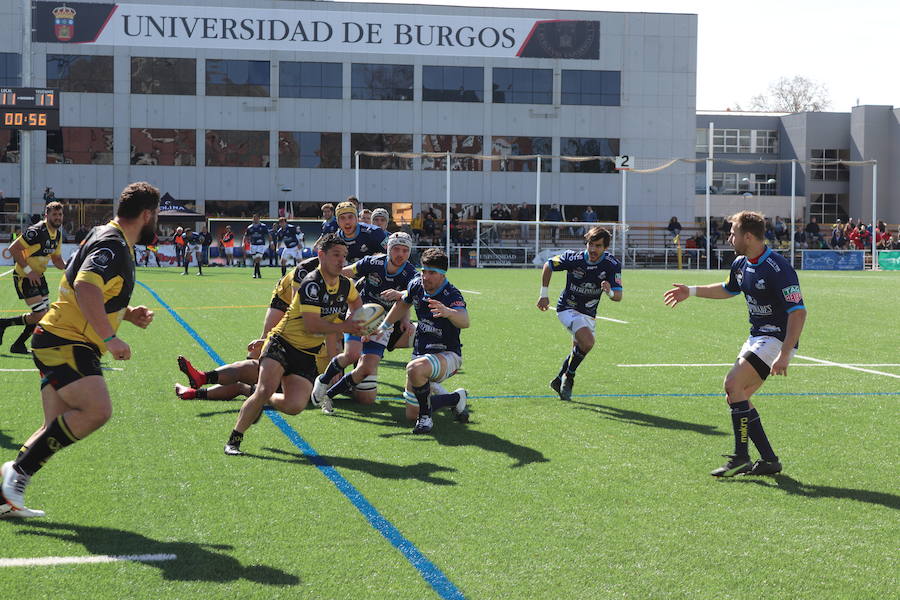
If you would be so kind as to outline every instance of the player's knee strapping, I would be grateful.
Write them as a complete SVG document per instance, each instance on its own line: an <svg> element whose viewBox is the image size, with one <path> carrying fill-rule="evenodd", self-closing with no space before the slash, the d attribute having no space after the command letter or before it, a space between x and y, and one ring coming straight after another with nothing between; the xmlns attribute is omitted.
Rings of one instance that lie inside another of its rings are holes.
<svg viewBox="0 0 900 600"><path fill-rule="evenodd" d="M377 392L377 375L368 375L361 381L355 385L355 390L363 392Z"/></svg>
<svg viewBox="0 0 900 600"><path fill-rule="evenodd" d="M418 401L415 395L411 391L404 390L403 396L407 404L418 406Z"/></svg>
<svg viewBox="0 0 900 600"><path fill-rule="evenodd" d="M28 305L32 313L40 313L45 311L49 309L49 298L44 298L34 303Z"/></svg>
<svg viewBox="0 0 900 600"><path fill-rule="evenodd" d="M435 380L439 377L441 370L441 366L440 361L437 356L430 354L426 354L425 357L429 362L431 366L431 374L429 378L431 380Z"/></svg>

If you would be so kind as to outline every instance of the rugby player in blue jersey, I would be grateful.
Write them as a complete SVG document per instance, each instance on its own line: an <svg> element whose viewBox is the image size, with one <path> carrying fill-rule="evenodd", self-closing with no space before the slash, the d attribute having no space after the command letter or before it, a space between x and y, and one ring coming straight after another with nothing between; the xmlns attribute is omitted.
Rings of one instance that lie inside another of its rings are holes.
<svg viewBox="0 0 900 600"><path fill-rule="evenodd" d="M249 254L253 261L254 273L252 278L261 278L260 262L268 249L268 239L270 235L269 229L265 224L261 222L258 214L254 214L252 224L248 227L244 236L245 240L249 239L250 245L250 249Z"/></svg>
<svg viewBox="0 0 900 600"><path fill-rule="evenodd" d="M562 400L570 401L577 368L595 345L595 320L598 304L604 292L615 302L622 300L621 263L607 251L612 236L604 227L594 226L585 235L586 247L584 251L570 250L549 259L543 268L540 295L537 306L542 312L549 309L548 287L554 271L567 271L566 284L559 297L556 308L557 316L573 337L572 351L564 360L557 376L550 382L550 386Z"/></svg>
<svg viewBox="0 0 900 600"><path fill-rule="evenodd" d="M347 262L351 264L366 256L384 252L386 248L387 232L370 224L360 222L358 218L358 209L352 202L346 201L339 204L335 210L338 227L337 234L348 247Z"/></svg>
<svg viewBox="0 0 900 600"><path fill-rule="evenodd" d="M316 379L313 391L313 402L322 405L322 410L328 414L333 412L333 399L338 395L354 391L354 398L359 402L370 404L374 402L377 394L377 376L378 366L392 337L393 328L382 329L367 338L348 336L343 353L333 358L325 372ZM410 283L418 274L414 266L407 261L413 246L412 238L404 232L396 232L387 239L388 253L368 256L344 268L342 274L355 280L361 277L362 285L360 293L364 304L373 303L379 304L389 311L396 301L400 299ZM346 366L356 364L355 369L343 377L329 389L326 384ZM398 325L398 333L408 338L412 331L408 319ZM400 340L399 345L403 346L404 342Z"/></svg>
<svg viewBox="0 0 900 600"><path fill-rule="evenodd" d="M287 268L287 260L291 258L294 260L294 266L297 266L302 259L301 250L304 240L304 234L296 225L288 223L285 217L280 217L278 223L278 227L274 233L273 237L284 246L282 252L280 261L282 277L286 276Z"/></svg>
<svg viewBox="0 0 900 600"><path fill-rule="evenodd" d="M432 395L432 383L440 383L455 374L462 365L460 330L470 327L470 319L462 293L445 277L450 262L447 256L440 248L431 248L424 251L421 256L422 268L421 274L411 281L403 294L391 309L380 327L385 330L396 327L413 306L418 317L412 357L406 368L406 415L408 419L417 419L413 434L427 434L433 429L432 411L444 407L451 407L457 421L468 422L467 393L462 387L451 393Z"/></svg>
<svg viewBox="0 0 900 600"><path fill-rule="evenodd" d="M729 218L731 229L729 240L738 256L732 264L727 282L698 286L676 284L663 295L665 303L672 307L692 296L716 299L730 298L743 292L749 312L750 334L724 382L727 403L730 408L735 441L734 454L726 455L728 462L710 473L716 477L729 477L741 474L770 475L781 471L783 466L774 452L763 428L759 414L749 399L761 386L769 374L786 376L789 363L796 351L806 317L806 312L797 274L787 259L768 248L765 243L765 218L758 212L742 211ZM748 447L750 438L761 455L760 459L751 464Z"/></svg>

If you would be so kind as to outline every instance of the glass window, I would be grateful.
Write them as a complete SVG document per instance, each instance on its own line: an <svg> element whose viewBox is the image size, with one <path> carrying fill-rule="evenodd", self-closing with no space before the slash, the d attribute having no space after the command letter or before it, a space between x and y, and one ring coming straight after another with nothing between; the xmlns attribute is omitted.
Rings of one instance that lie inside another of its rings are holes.
<svg viewBox="0 0 900 600"><path fill-rule="evenodd" d="M493 68L493 103L552 104L552 69L497 68Z"/></svg>
<svg viewBox="0 0 900 600"><path fill-rule="evenodd" d="M777 131L771 130L727 129L714 129L713 138L714 152L731 153L777 153ZM699 129L698 131L698 145L699 141Z"/></svg>
<svg viewBox="0 0 900 600"><path fill-rule="evenodd" d="M816 217L818 223L833 223L840 219L845 223L848 219L847 210L849 206L849 198L848 194L823 193L819 194L812 194L810 198L810 217Z"/></svg>
<svg viewBox="0 0 900 600"><path fill-rule="evenodd" d="M595 156L614 157L619 154L620 140L615 138L560 138L560 155L565 156ZM560 165L560 172L579 173L615 173L615 163L613 158L577 162L561 160Z"/></svg>
<svg viewBox="0 0 900 600"><path fill-rule="evenodd" d="M337 132L326 133L322 132L290 132L280 131L279 136L279 168L342 168L342 138L341 133Z"/></svg>
<svg viewBox="0 0 900 600"><path fill-rule="evenodd" d="M698 153L708 154L708 128L696 128L696 145L695 151Z"/></svg>
<svg viewBox="0 0 900 600"><path fill-rule="evenodd" d="M196 129L145 129L132 128L131 133L131 154L130 165L179 166L196 166Z"/></svg>
<svg viewBox="0 0 900 600"><path fill-rule="evenodd" d="M355 151L392 152L412 152L412 134L387 134L351 133L351 166L355 165ZM382 157L360 155L360 168L371 169L397 169L408 170L412 169L412 158L386 156Z"/></svg>
<svg viewBox="0 0 900 600"><path fill-rule="evenodd" d="M465 102L483 102L483 82L484 72L483 67L423 66L422 96L424 101Z"/></svg>
<svg viewBox="0 0 900 600"><path fill-rule="evenodd" d="M836 163L839 160L849 160L850 152L846 149L812 149L810 152L811 163L810 168L810 179L824 181L849 181L849 170L845 165Z"/></svg>
<svg viewBox="0 0 900 600"><path fill-rule="evenodd" d="M196 60L188 58L131 57L131 94L140 94L191 95L196 95Z"/></svg>
<svg viewBox="0 0 900 600"><path fill-rule="evenodd" d="M470 135L444 135L432 134L423 136L422 152L446 152L478 155L482 153L483 141L482 136ZM483 171L481 159L453 157L451 163L451 170L462 171ZM423 157L422 162L422 170L446 170L446 159Z"/></svg>
<svg viewBox="0 0 900 600"><path fill-rule="evenodd" d="M268 97L270 93L270 72L269 61L233 60L220 60L206 59L206 96L229 96Z"/></svg>
<svg viewBox="0 0 900 600"><path fill-rule="evenodd" d="M552 155L552 139L548 137L504 136L493 136L492 141L491 154L505 156L540 155ZM500 159L492 161L491 170L497 172L537 172L537 159L517 160ZM548 158L541 158L541 172L552 172L552 160Z"/></svg>
<svg viewBox="0 0 900 600"><path fill-rule="evenodd" d="M63 127L59 130L48 130L46 135L47 149L46 156L47 164L54 164L113 165L113 129L98 127Z"/></svg>
<svg viewBox="0 0 900 600"><path fill-rule="evenodd" d="M620 71L613 71L562 70L562 105L620 106Z"/></svg>
<svg viewBox="0 0 900 600"><path fill-rule="evenodd" d="M205 146L206 166L225 167L269 167L269 131L207 130Z"/></svg>
<svg viewBox="0 0 900 600"><path fill-rule="evenodd" d="M413 65L405 65L361 64L352 63L351 80L352 85L351 94L352 99L373 100L413 100Z"/></svg>
<svg viewBox="0 0 900 600"><path fill-rule="evenodd" d="M10 53L0 52L0 86L4 86L17 87L21 86L21 55L17 53Z"/></svg>
<svg viewBox="0 0 900 600"><path fill-rule="evenodd" d="M279 97L299 98L342 99L342 63L302 62L293 62L281 61L279 65Z"/></svg>
<svg viewBox="0 0 900 600"><path fill-rule="evenodd" d="M713 172L711 193L716 194L732 195L748 193L755 195L776 195L776 183L767 183L776 178L774 173L721 172ZM701 185L700 193L704 193Z"/></svg>
<svg viewBox="0 0 900 600"><path fill-rule="evenodd" d="M90 93L113 93L113 56L48 54L46 58L47 82L47 87L69 92Z"/></svg>
<svg viewBox="0 0 900 600"><path fill-rule="evenodd" d="M20 159L19 146L20 135L18 130L6 129L0 129L0 163L18 163Z"/></svg>

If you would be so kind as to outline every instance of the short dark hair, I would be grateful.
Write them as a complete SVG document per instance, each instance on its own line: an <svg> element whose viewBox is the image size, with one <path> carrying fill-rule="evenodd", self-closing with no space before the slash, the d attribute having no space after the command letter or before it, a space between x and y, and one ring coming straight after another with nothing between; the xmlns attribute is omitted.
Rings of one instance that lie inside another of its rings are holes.
<svg viewBox="0 0 900 600"><path fill-rule="evenodd" d="M45 215L50 213L51 211L58 210L63 210L63 206L61 202L53 201L46 204L44 212Z"/></svg>
<svg viewBox="0 0 900 600"><path fill-rule="evenodd" d="M586 243L598 242L598 241L602 242L605 248L609 248L611 241L611 234L607 229L601 226L594 226L583 236Z"/></svg>
<svg viewBox="0 0 900 600"><path fill-rule="evenodd" d="M334 211L334 205L331 203L326 203L322 205L321 210L324 211L325 209L329 209L333 211L332 212Z"/></svg>
<svg viewBox="0 0 900 600"><path fill-rule="evenodd" d="M351 195L347 197L346 201L354 203L357 207L359 206L359 202L358 198L354 195Z"/></svg>
<svg viewBox="0 0 900 600"><path fill-rule="evenodd" d="M117 212L117 217L128 219L134 219L140 216L144 210L154 210L159 207L160 193L158 189L152 185L146 182L134 182L125 187L120 196L120 200Z"/></svg>
<svg viewBox="0 0 900 600"><path fill-rule="evenodd" d="M449 261L448 257L442 249L438 248L429 248L424 251L421 256L421 262L424 267L434 267L446 271L449 267Z"/></svg>
<svg viewBox="0 0 900 600"><path fill-rule="evenodd" d="M321 236L316 242L317 250L323 252L328 252L332 247L340 245L345 247L347 246L346 242L335 233L328 233Z"/></svg>
<svg viewBox="0 0 900 600"><path fill-rule="evenodd" d="M765 239L766 224L764 216L758 212L745 210L734 214L727 219L732 225L742 233L749 233L761 241Z"/></svg>

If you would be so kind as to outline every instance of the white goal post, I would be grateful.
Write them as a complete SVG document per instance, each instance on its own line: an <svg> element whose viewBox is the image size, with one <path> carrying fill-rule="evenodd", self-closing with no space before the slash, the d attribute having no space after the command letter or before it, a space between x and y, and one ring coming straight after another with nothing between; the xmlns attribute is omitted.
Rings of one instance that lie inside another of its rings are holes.
<svg viewBox="0 0 900 600"><path fill-rule="evenodd" d="M619 240L625 240L622 234L626 229L624 224L613 222L589 222L497 220L476 220L476 267L531 267L541 265L551 256L570 249L583 250L585 246L583 236L592 226L601 226L610 231L612 237L609 250L612 254L621 257L624 251L620 246Z"/></svg>

